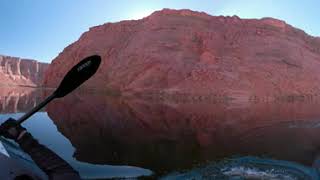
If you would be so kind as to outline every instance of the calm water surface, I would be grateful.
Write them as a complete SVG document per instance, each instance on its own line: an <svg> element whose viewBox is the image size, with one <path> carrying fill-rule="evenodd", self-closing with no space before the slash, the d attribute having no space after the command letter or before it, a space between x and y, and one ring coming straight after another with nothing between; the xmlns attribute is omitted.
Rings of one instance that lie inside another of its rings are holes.
<svg viewBox="0 0 320 180"><path fill-rule="evenodd" d="M89 178L104 177L136 177L153 173L161 175L177 171L189 169L210 162L217 162L223 159L233 157L251 156L288 161L310 167L315 163L320 156L320 117L319 104L315 101L299 101L264 103L252 102L237 104L230 102L189 102L181 103L153 101L146 101L139 99L114 98L105 95L80 92L75 92L60 100L55 100L40 112L31 117L24 125L39 141L47 146L65 159L85 177ZM44 98L47 93L23 88L0 88L0 121L2 122L9 117L17 118Z"/></svg>

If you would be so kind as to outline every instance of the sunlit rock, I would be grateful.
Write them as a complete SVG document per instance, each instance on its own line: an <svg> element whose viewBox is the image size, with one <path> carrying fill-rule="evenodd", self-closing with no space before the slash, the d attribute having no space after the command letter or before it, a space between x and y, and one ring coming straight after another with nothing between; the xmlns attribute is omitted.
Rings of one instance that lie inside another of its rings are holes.
<svg viewBox="0 0 320 180"><path fill-rule="evenodd" d="M64 49L53 61L46 74L44 84L50 87L57 86L61 79L71 67L85 57L94 54L99 54L103 61L97 74L82 87L119 92L123 95L158 96L162 94L165 98L180 92L180 99L185 99L202 96L227 96L234 100L244 101L249 99L252 95L262 96L267 95L281 95L305 93L314 94L320 91L320 81L319 77L320 69L320 39L308 35L304 32L289 25L283 21L271 18L253 19L241 19L236 16L231 17L215 16L188 10L176 10L164 9L140 20L124 21L113 23L108 23L93 27L82 35L78 40ZM200 99L206 101L205 97Z"/></svg>
<svg viewBox="0 0 320 180"><path fill-rule="evenodd" d="M34 60L24 59L23 59L16 57L6 56L0 55L0 85L3 86L31 86L35 87L42 86L42 84L44 73L48 67L48 63L41 63Z"/></svg>

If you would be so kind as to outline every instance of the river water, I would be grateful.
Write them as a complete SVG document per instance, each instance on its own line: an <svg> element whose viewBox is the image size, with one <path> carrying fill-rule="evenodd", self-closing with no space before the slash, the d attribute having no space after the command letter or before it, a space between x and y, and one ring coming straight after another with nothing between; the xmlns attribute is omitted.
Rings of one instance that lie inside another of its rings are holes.
<svg viewBox="0 0 320 180"><path fill-rule="evenodd" d="M99 178L148 176L152 173L161 176L181 171L185 172L208 163L219 162L227 159L251 156L260 158L285 161L288 165L295 164L308 168L320 162L320 120L319 101L312 99L292 99L288 101L268 102L253 101L244 103L220 102L215 101L207 102L180 102L153 100L148 101L136 98L129 98L113 97L99 93L88 93L81 91L76 91L62 99L55 100L23 124L41 143L47 146L69 162L85 178ZM10 117L17 118L45 98L48 92L27 88L2 88L0 90L0 123Z"/></svg>

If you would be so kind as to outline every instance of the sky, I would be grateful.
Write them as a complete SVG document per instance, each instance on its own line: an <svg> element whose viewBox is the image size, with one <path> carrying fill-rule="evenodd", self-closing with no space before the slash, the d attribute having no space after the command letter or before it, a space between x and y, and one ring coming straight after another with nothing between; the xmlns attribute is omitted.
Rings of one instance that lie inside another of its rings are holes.
<svg viewBox="0 0 320 180"><path fill-rule="evenodd" d="M202 11L212 15L220 15L229 16L236 15L242 18L253 18L272 17L284 20L289 24L301 29L311 35L320 37L320 16L319 12L320 0L214 0L0 0L0 54L25 58L35 59L42 62L50 62L67 46L78 39L81 35L91 27L109 22L117 22L122 20L139 19L148 15L155 11L165 8L178 9L189 9L197 11Z"/></svg>

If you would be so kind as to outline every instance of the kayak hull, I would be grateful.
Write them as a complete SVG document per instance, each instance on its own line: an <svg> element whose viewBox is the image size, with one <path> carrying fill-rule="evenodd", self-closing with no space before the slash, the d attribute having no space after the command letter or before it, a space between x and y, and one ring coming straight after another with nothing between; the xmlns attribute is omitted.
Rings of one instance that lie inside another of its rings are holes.
<svg viewBox="0 0 320 180"><path fill-rule="evenodd" d="M29 155L28 155L22 151L21 150L18 145L13 142L9 141L5 139L1 138L0 141L0 179L3 180L11 180L16 178L17 177L24 177L23 179L46 180L48 179L46 175L40 170L32 160Z"/></svg>

